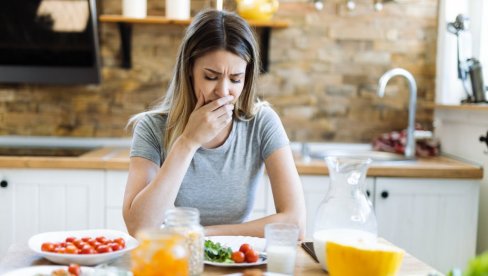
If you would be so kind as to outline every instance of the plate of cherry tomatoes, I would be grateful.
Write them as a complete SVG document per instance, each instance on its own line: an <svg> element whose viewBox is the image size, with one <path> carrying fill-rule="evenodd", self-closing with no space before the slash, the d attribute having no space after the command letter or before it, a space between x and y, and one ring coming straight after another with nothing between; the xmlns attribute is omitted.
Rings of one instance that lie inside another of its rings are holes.
<svg viewBox="0 0 488 276"><path fill-rule="evenodd" d="M138 241L126 233L120 231L104 229L98 229L94 230L67 231L53 232L48 232L35 235L30 238L28 243L31 250L41 255L45 258L55 263L62 264L68 264L73 263L90 266L108 262L121 256L139 245Z"/></svg>
<svg viewBox="0 0 488 276"><path fill-rule="evenodd" d="M263 253L265 249L266 241L264 238L245 236L210 236L205 239L219 244L224 250L230 248L228 260L221 262L206 260L203 263L210 265L224 267L246 267L267 264L265 252Z"/></svg>

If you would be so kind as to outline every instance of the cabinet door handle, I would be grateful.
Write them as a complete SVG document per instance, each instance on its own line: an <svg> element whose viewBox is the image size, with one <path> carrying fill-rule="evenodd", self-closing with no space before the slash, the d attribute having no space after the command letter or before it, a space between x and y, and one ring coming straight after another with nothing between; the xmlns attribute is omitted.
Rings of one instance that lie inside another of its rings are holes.
<svg viewBox="0 0 488 276"><path fill-rule="evenodd" d="M8 182L6 180L2 180L1 182L0 180L0 187L5 188L8 186Z"/></svg>
<svg viewBox="0 0 488 276"><path fill-rule="evenodd" d="M366 190L366 193L367 197L370 197L371 194L369 190Z"/></svg>
<svg viewBox="0 0 488 276"><path fill-rule="evenodd" d="M382 191L381 193L381 197L385 199L388 198L389 194L388 191Z"/></svg>

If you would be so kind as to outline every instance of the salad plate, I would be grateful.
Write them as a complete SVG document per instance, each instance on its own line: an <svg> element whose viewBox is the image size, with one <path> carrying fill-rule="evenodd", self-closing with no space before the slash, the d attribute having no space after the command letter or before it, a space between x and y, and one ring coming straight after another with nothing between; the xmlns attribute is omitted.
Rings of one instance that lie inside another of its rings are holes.
<svg viewBox="0 0 488 276"><path fill-rule="evenodd" d="M266 256L264 252L265 250L266 240L263 238L247 236L210 236L205 238L206 240L210 240L215 243L220 243L222 246L231 248L232 252L238 251L241 245L246 243L250 245L253 249L259 253L259 259L255 262L251 263L245 262L241 263L229 262L221 262L211 261L205 260L204 263L208 265L223 267L246 267L262 265L267 263Z"/></svg>

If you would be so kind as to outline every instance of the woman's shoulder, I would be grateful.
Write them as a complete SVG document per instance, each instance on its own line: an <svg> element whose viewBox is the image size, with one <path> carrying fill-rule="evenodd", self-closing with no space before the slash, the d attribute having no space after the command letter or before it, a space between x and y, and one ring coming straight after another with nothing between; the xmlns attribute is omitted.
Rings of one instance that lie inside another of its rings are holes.
<svg viewBox="0 0 488 276"><path fill-rule="evenodd" d="M279 120L279 117L277 113L268 102L263 101L256 104L256 114L254 120L258 123L265 121L264 122L272 120L272 121Z"/></svg>
<svg viewBox="0 0 488 276"><path fill-rule="evenodd" d="M166 125L167 115L162 113L150 112L147 112L140 114L140 117L136 124L142 124L146 126L160 128L165 126Z"/></svg>

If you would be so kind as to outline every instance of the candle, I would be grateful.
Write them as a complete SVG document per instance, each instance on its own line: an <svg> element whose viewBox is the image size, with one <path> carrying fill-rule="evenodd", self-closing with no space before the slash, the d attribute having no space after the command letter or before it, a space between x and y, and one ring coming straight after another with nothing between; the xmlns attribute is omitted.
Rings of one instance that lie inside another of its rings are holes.
<svg viewBox="0 0 488 276"><path fill-rule="evenodd" d="M147 0L123 0L122 3L123 12L123 16L129 17L142 18L146 17L147 13Z"/></svg>
<svg viewBox="0 0 488 276"><path fill-rule="evenodd" d="M190 0L166 0L166 16L167 18L178 19L189 19L190 17Z"/></svg>

